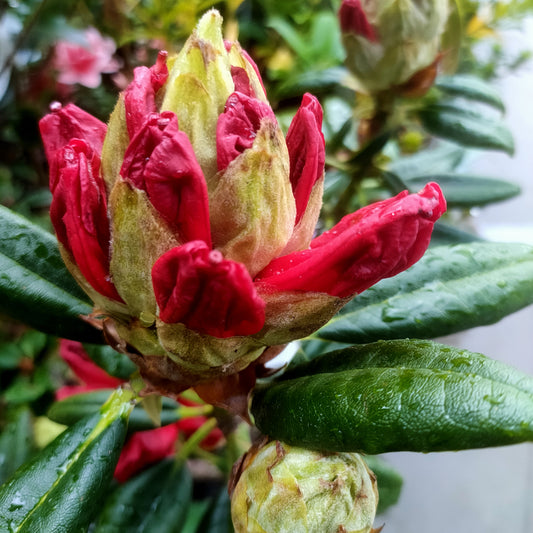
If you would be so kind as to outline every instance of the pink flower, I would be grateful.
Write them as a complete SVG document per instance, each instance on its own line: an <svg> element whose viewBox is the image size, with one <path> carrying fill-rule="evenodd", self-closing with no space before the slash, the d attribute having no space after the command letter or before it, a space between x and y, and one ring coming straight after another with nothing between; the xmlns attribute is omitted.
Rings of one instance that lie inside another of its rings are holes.
<svg viewBox="0 0 533 533"><path fill-rule="evenodd" d="M176 451L176 446L180 433L187 439L207 421L206 417L200 416L180 419L174 423L154 429L136 432L129 436L120 455L115 471L114 476L119 482L123 483L146 467L165 458L173 455ZM115 388L126 382L110 375L91 361L81 343L63 339L60 342L60 356L64 359L80 381L80 385L66 385L56 391L56 400L61 400L76 394L86 393L94 390ZM219 428L214 428L202 442L201 446L206 449L211 449L219 445L224 438L222 432ZM187 406L198 405L193 402L185 400L179 402Z"/></svg>
<svg viewBox="0 0 533 533"><path fill-rule="evenodd" d="M58 82L70 85L78 83L90 88L96 88L101 84L101 73L112 73L117 71L120 63L112 57L116 50L115 44L111 38L102 36L95 28L89 27L83 33L85 42L83 45L67 41L56 42L53 61L54 68L58 71Z"/></svg>
<svg viewBox="0 0 533 533"><path fill-rule="evenodd" d="M343 0L339 12L339 20L342 33L350 33L364 37L370 41L376 42L378 41L375 29L372 26L368 21L366 13L361 4L361 0Z"/></svg>

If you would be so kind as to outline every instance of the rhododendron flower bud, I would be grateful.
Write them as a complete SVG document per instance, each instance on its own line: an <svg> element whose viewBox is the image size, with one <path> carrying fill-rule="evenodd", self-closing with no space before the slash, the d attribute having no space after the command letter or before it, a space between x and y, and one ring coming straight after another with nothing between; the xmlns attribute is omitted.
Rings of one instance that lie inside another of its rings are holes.
<svg viewBox="0 0 533 533"><path fill-rule="evenodd" d="M267 100L257 67L239 45L222 40L222 19L216 11L207 12L177 57L161 51L154 66L135 68L134 79L121 95L107 127L74 106L53 106L51 114L41 120L41 130L50 166L53 222L67 266L92 299L109 343L128 354L139 367L147 386L146 391L176 396L181 390L198 384L202 391L228 392L244 400L232 404L246 406L244 388L254 386L254 369L280 350L280 345L308 335L326 323L350 298L386 276L394 275L417 261L428 245L433 224L446 208L439 187L429 184L420 194L403 194L350 215L329 231L313 240L321 204L324 175L325 150L320 103L311 95L305 94L285 137ZM210 401L219 404L217 396L210 394Z"/></svg>
<svg viewBox="0 0 533 533"><path fill-rule="evenodd" d="M357 453L322 453L292 446L274 440L264 445L250 450L241 461L239 470L234 472L236 479L232 480L231 514L236 533L270 533L286 531L313 533L371 533L378 502L376 478Z"/></svg>
<svg viewBox="0 0 533 533"><path fill-rule="evenodd" d="M415 74L432 65L438 57L441 41L450 11L450 4L448 0L343 0L339 12L339 19L343 43L347 53L346 66L352 73L359 91L371 93L381 91L407 83Z"/></svg>

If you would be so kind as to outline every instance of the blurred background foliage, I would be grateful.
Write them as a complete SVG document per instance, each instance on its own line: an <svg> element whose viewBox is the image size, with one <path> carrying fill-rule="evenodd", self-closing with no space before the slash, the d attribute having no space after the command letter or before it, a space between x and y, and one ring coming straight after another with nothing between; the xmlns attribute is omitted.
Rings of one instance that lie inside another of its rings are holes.
<svg viewBox="0 0 533 533"><path fill-rule="evenodd" d="M233 0L214 2L207 0L8 0L0 0L0 203L50 230L48 172L37 125L52 101L73 102L106 122L120 91L128 84L137 65L152 64L159 49L177 52L203 12L214 6L224 15L226 38L238 40L258 64L272 105L283 127L287 128L304 92L313 92L324 107L324 132L327 148L327 168L322 227L328 227L349 211L407 188L416 191L430 179L441 183L452 211L435 233L439 242L469 241L478 238L453 226L468 210L520 194L511 176L474 176L463 164L470 149L490 149L513 153L513 139L505 124L504 107L493 84L498 79L525 66L532 55L530 50L509 51L501 45L500 32L508 27L520 27L522 19L533 11L533 0L489 1L457 0L445 34L436 83L420 96L405 90L369 95L358 92L344 63L345 55L337 16L340 0ZM33 427L32 420L40 420L54 400L54 390L71 379L65 364L57 357L57 340L3 317L0 323L0 431L0 482L32 453L37 442L45 444L58 431L50 421ZM115 42L116 72L104 73L97 88L59 82L53 56L58 41L84 43L84 31L91 26Z"/></svg>

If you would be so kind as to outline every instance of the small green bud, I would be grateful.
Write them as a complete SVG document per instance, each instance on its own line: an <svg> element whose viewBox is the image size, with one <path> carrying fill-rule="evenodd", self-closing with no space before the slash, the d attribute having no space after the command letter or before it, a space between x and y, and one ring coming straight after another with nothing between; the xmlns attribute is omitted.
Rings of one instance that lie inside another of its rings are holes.
<svg viewBox="0 0 533 533"><path fill-rule="evenodd" d="M277 441L272 441L257 449L252 449L242 460L240 476L234 486L231 503L232 519L236 533L371 533L378 501L376 478L357 453L321 453L287 445Z"/></svg>

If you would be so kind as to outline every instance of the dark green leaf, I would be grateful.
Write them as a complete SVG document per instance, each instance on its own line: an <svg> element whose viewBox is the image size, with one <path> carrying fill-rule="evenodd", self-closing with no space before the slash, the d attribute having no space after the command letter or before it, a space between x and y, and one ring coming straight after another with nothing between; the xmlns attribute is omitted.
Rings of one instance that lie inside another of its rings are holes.
<svg viewBox="0 0 533 533"><path fill-rule="evenodd" d="M435 86L442 91L450 95L463 97L467 99L473 100L485 103L498 109L504 112L505 106L497 90L490 84L478 77L466 75L455 75L453 76L440 76L436 81Z"/></svg>
<svg viewBox="0 0 533 533"><path fill-rule="evenodd" d="M126 432L127 418L131 408L131 393L120 390L98 414L83 420L65 431L32 460L21 467L10 480L0 488L0 531L33 533L37 531L56 532L73 532L86 528L105 495L106 488L112 476Z"/></svg>
<svg viewBox="0 0 533 533"><path fill-rule="evenodd" d="M87 297L75 283L65 267L60 256L56 240L53 236L27 220L0 205L0 222L2 229L2 237L0 241L0 311L37 329L58 336L92 342L102 342L101 334L80 319L80 315L89 314L92 310Z"/></svg>
<svg viewBox="0 0 533 533"><path fill-rule="evenodd" d="M416 192L422 188L425 184L431 181L437 182L441 187L449 207L469 208L476 206L482 206L490 203L502 201L511 198L520 194L520 187L507 181L474 175L442 174L431 174L426 176L418 176L406 179L404 181L412 192Z"/></svg>
<svg viewBox="0 0 533 533"><path fill-rule="evenodd" d="M377 477L379 496L379 501L377 509L377 514L383 513L390 507L396 504L399 500L403 483L403 479L399 472L378 456L365 456L364 460Z"/></svg>
<svg viewBox="0 0 533 533"><path fill-rule="evenodd" d="M231 517L230 500L228 493L227 487L223 487L209 508L198 529L198 533L234 533Z"/></svg>
<svg viewBox="0 0 533 533"><path fill-rule="evenodd" d="M451 246L440 246L429 249L421 260L408 270L392 278L383 280L356 297L333 319L313 336L318 338L351 344L409 337L434 338L478 326L491 324L533 302L533 247L514 243L473 242Z"/></svg>
<svg viewBox="0 0 533 533"><path fill-rule="evenodd" d="M345 69L341 67L332 67L327 69L315 70L307 70L301 73L292 75L282 82L276 90L276 94L280 97L287 97L300 96L306 92L310 92L316 95L331 91L341 83L343 79L347 77L347 73Z"/></svg>
<svg viewBox="0 0 533 533"><path fill-rule="evenodd" d="M475 112L450 105L436 104L419 111L419 116L425 128L432 134L458 143L468 147L498 150L503 151L511 155L514 153L514 142L511 132L502 122L485 116Z"/></svg>
<svg viewBox="0 0 533 533"><path fill-rule="evenodd" d="M323 365L322 372L277 382L256 391L253 399L252 410L257 427L272 438L303 447L333 451L360 451L373 454L394 451L414 451L421 452L455 450L504 445L533 440L533 378L501 363L473 353L434 343L407 340L376 343L369 346L353 348L338 352L334 361L328 353L314 364ZM351 362L344 363L343 353Z"/></svg>
<svg viewBox="0 0 533 533"><path fill-rule="evenodd" d="M113 391L112 389L102 389L85 393L72 395L60 401L54 403L48 411L47 416L56 423L67 425L71 425L77 422L84 417L96 413L110 396ZM132 412L130 416L128 429L131 431L138 431L150 429L154 429L154 424L142 406L138 404ZM178 404L169 398L162 398L161 425L167 425L180 419L177 412Z"/></svg>
<svg viewBox="0 0 533 533"><path fill-rule="evenodd" d="M432 247L437 246L450 245L463 243L480 242L485 240L478 236L453 226L438 221L434 226L430 244Z"/></svg>
<svg viewBox="0 0 533 533"><path fill-rule="evenodd" d="M170 533L181 531L181 527L185 521L187 511L192 495L192 479L186 467L173 462L169 460L165 460L138 475L116 489L108 499L104 508L96 524L95 533Z"/></svg>
<svg viewBox="0 0 533 533"><path fill-rule="evenodd" d="M98 345L84 344L84 349L92 360L109 374L118 378L126 380L130 378L131 374L136 371L137 367L135 365L127 356L116 351L108 345Z"/></svg>
<svg viewBox="0 0 533 533"><path fill-rule="evenodd" d="M15 410L11 415L10 420L6 425L0 435L0 484L4 483L25 461L29 459L34 450L33 431L30 411L27 407L23 407Z"/></svg>

